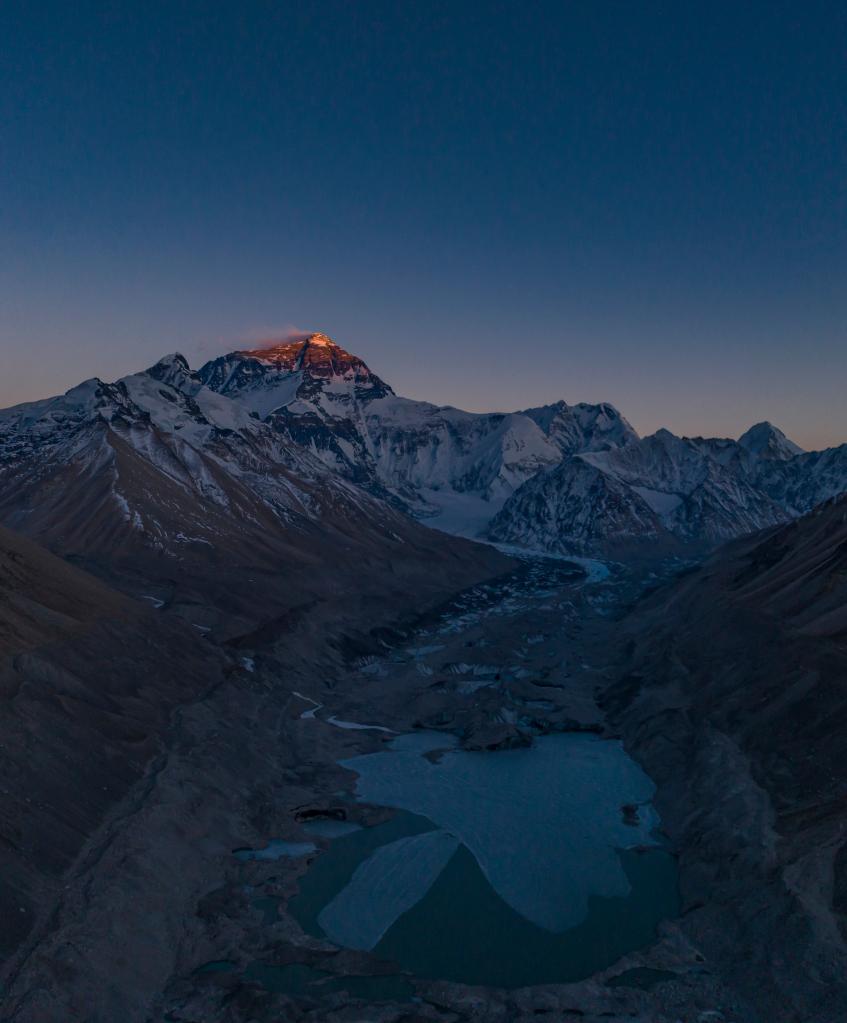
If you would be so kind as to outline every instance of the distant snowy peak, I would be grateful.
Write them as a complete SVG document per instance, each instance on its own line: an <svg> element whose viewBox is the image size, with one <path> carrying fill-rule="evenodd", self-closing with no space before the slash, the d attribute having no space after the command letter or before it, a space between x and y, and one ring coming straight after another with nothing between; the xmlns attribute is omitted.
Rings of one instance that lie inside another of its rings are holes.
<svg viewBox="0 0 847 1023"><path fill-rule="evenodd" d="M607 403L593 404L581 403L571 406L562 400L550 405L527 409L520 413L534 421L564 456L584 451L601 451L636 443L639 439L637 432L615 407Z"/></svg>
<svg viewBox="0 0 847 1023"><path fill-rule="evenodd" d="M305 358L318 356L319 361L322 350L329 359L338 352L343 356L347 355L336 342L323 333L312 333L284 340L274 344L265 344L256 348L239 350L235 354L256 359L292 371L301 368Z"/></svg>
<svg viewBox="0 0 847 1023"><path fill-rule="evenodd" d="M488 535L492 540L561 552L602 553L625 540L671 540L711 544L786 521L788 515L780 505L748 481L745 475L724 466L701 453L693 441L656 434L631 447L596 453L589 452L567 459L551 471L539 473L517 489L490 523Z"/></svg>
<svg viewBox="0 0 847 1023"><path fill-rule="evenodd" d="M400 397L360 359L323 334L309 334L276 344L231 353L202 367L198 376L207 387L247 407L287 440L308 450L334 472L381 497L386 497L413 514L440 519L445 514L458 530L475 534L515 490L536 473L584 450L601 452L639 442L637 433L611 404L569 406L565 401L516 413L473 413Z"/></svg>
<svg viewBox="0 0 847 1023"><path fill-rule="evenodd" d="M658 515L642 494L580 456L566 459L553 469L536 474L518 489L491 521L487 535L493 541L560 553L593 552L605 549L607 544L638 538L656 539L667 533Z"/></svg>
<svg viewBox="0 0 847 1023"><path fill-rule="evenodd" d="M836 448L825 464L805 454L772 424L762 423L749 430L740 440L680 437L665 429L639 440L627 436L607 447L585 448L577 459L566 459L555 472L530 479L511 496L489 527L491 538L512 543L529 543L555 550L601 549L604 543L618 541L623 534L650 539L663 534L685 541L715 543L779 523L811 506L818 497L840 492L847 486L847 476ZM604 490L596 477L589 477L580 463L587 464L606 478ZM618 518L609 513L610 501L618 501L622 515ZM642 501L656 517L652 522L643 517ZM580 511L574 495L581 493L586 508ZM591 523L590 531L579 517L584 511ZM587 478L593 486L582 487Z"/></svg>
<svg viewBox="0 0 847 1023"><path fill-rule="evenodd" d="M285 341L275 345L236 351L230 356L255 360L279 373L305 372L320 377L344 377L351 374L368 381L373 375L363 361L347 352L329 337L321 333L315 333L297 339Z"/></svg>
<svg viewBox="0 0 847 1023"><path fill-rule="evenodd" d="M204 384L196 372L192 371L185 357L180 353L173 353L164 357L146 371L146 375L162 383L173 387L186 394L196 394Z"/></svg>
<svg viewBox="0 0 847 1023"><path fill-rule="evenodd" d="M758 458L735 443L682 439L665 430L643 440L621 413L609 403L570 405L564 401L511 413L472 413L399 397L359 359L322 334L309 334L274 345L234 352L203 367L197 376L208 387L253 412L283 438L320 459L329 469L372 493L448 529L478 536L502 506L531 479L566 462L568 466L530 488L528 505L515 504L516 514L499 518L499 534L514 528L524 543L533 531L532 517L544 510L546 525L536 536L548 543L555 529L570 531L584 543L597 541L604 533L654 535L671 527L680 534L732 532L736 516L739 530L757 517L745 507L756 502L725 480L730 502L744 507L728 512L721 508L722 481L711 481L711 461L736 460L745 466ZM761 518L772 522L771 500L763 497L767 509Z"/></svg>
<svg viewBox="0 0 847 1023"><path fill-rule="evenodd" d="M741 436L738 442L741 447L760 458L786 460L803 453L803 449L792 441L780 430L768 421L757 423Z"/></svg>
<svg viewBox="0 0 847 1023"><path fill-rule="evenodd" d="M244 404L263 418L295 401L314 402L326 394L330 401L371 400L393 394L391 388L368 368L363 360L347 352L326 335L315 333L274 345L236 351L207 363L198 371L198 376L207 387Z"/></svg>

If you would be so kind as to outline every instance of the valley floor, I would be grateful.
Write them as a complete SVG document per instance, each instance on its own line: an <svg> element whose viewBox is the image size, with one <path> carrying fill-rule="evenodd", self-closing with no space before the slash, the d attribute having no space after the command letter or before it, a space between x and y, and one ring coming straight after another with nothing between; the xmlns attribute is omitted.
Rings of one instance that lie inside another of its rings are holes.
<svg viewBox="0 0 847 1023"><path fill-rule="evenodd" d="M346 819L373 826L393 816L387 809L349 801L353 777L337 761L384 748L392 734L427 728L459 734L465 749L505 749L551 731L590 731L606 738L616 735L602 708L605 691L620 675L619 619L640 593L681 566L669 563L639 570L581 571L565 561L524 561L511 576L467 591L439 609L398 629L336 633L329 621L308 621L272 654L237 649L226 685L177 712L167 753L106 828L96 855L84 856L68 883L51 929L18 964L4 999L3 1018L22 1023L53 1021L192 1023L257 1023L267 1021L486 1021L567 1020L660 1023L767 1023L798 1018L762 1013L753 985L730 984L721 962L711 960L710 933L727 922L715 911L706 927L688 928L686 914L661 924L655 943L582 982L506 990L397 976L397 968L365 952L345 951L304 932L286 908L311 860L310 845L325 849L331 840L303 827L311 821ZM300 843L305 854L268 859L233 856L233 849L262 849L273 841ZM355 982L315 985L309 977L356 978ZM685 809L662 801L658 803L671 820ZM289 985L280 985L278 967L294 967ZM682 857L682 888L691 888Z"/></svg>

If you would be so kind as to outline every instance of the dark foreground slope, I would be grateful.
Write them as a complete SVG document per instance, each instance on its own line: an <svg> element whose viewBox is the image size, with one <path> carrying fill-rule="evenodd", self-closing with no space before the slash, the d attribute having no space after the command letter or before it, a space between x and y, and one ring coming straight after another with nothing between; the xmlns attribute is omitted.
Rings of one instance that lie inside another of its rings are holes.
<svg viewBox="0 0 847 1023"><path fill-rule="evenodd" d="M620 721L630 746L659 785L659 809L681 851L681 875L688 930L701 948L708 948L716 966L761 1010L761 1020L814 1023L847 1018L847 603L847 498L826 503L799 521L724 549L707 565L660 592L636 610L627 623L630 673L608 694L609 710Z"/></svg>
<svg viewBox="0 0 847 1023"><path fill-rule="evenodd" d="M106 836L96 834L105 817L117 808L163 750L170 717L177 704L197 698L223 681L224 657L187 627L128 599L15 534L0 528L0 859L0 956L4 961L25 948L27 939L49 924L49 918L65 876L80 858L94 858Z"/></svg>

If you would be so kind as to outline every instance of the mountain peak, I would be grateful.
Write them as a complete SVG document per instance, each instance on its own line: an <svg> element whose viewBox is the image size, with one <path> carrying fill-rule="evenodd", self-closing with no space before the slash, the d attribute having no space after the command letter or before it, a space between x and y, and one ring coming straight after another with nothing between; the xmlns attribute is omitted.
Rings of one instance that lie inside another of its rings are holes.
<svg viewBox="0 0 847 1023"><path fill-rule="evenodd" d="M208 363L199 370L198 377L210 389L231 397L236 397L263 418L296 401L326 401L339 407L348 406L351 401L367 401L393 394L391 388L370 371L362 360L346 351L327 335L319 331L288 336L278 342L232 352Z"/></svg>
<svg viewBox="0 0 847 1023"><path fill-rule="evenodd" d="M308 344L319 346L331 346L338 347L336 343L328 335L318 332L317 332L310 335L306 340Z"/></svg>
<svg viewBox="0 0 847 1023"><path fill-rule="evenodd" d="M738 444L751 453L760 457L783 460L790 458L798 454L802 453L803 449L787 438L783 432L768 421L763 421L754 425L739 438Z"/></svg>
<svg viewBox="0 0 847 1023"><path fill-rule="evenodd" d="M321 331L298 335L290 335L276 343L266 344L255 348L239 350L235 354L264 362L279 363L289 363L310 349L321 349L342 351L335 341Z"/></svg>
<svg viewBox="0 0 847 1023"><path fill-rule="evenodd" d="M198 389L202 383L196 373L191 370L188 361L181 353L175 352L161 358L156 364L145 371L146 375L160 382L174 387L187 393L192 393Z"/></svg>
<svg viewBox="0 0 847 1023"><path fill-rule="evenodd" d="M178 352L174 352L164 356L153 366L147 370L148 374L154 376L177 369L186 372L190 372L190 368L187 360L184 355Z"/></svg>

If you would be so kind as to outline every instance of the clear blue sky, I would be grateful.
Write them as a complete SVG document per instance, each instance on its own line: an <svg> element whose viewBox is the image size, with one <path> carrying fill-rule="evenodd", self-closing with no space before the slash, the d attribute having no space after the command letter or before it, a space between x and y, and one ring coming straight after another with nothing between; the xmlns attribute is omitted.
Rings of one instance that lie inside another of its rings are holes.
<svg viewBox="0 0 847 1023"><path fill-rule="evenodd" d="M644 433L663 425L684 433L737 434L756 419L771 418L807 447L847 440L847 14L843 3L436 2L34 3L9 0L0 7L0 406L57 392L92 374L114 379L178 348L195 363L249 338L296 328L323 330L363 357L401 393L475 409L520 407L558 399L613 401Z"/></svg>

